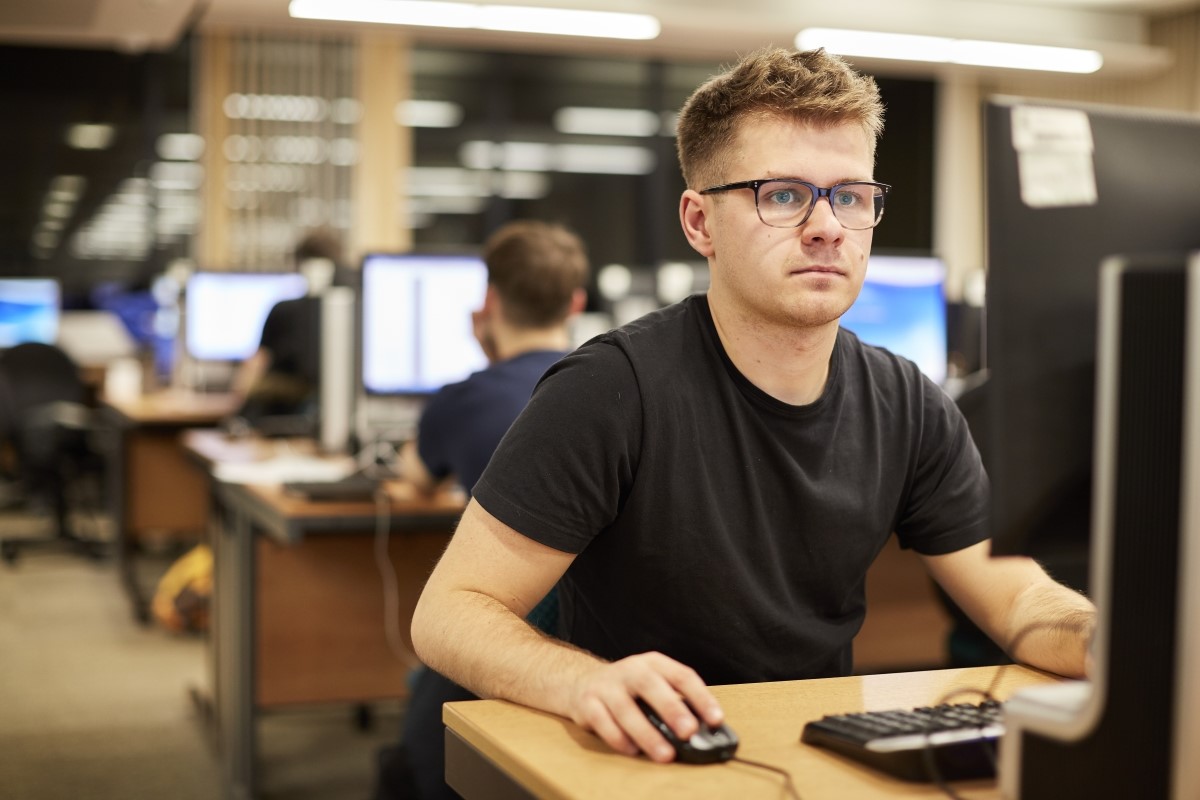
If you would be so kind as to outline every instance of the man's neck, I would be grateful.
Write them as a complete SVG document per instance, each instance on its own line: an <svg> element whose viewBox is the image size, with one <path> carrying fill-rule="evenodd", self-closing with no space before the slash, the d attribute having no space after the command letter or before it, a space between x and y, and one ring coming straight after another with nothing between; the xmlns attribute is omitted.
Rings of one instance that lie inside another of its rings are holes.
<svg viewBox="0 0 1200 800"><path fill-rule="evenodd" d="M830 360L837 335L838 324L836 320L819 327L804 327L766 322L758 318L750 319L737 309L713 302L710 295L709 305L715 326L724 349L738 371L757 387L771 396L790 405L806 405L816 401L823 393L828 374Z"/></svg>
<svg viewBox="0 0 1200 800"><path fill-rule="evenodd" d="M496 332L496 352L498 361L504 361L529 352L550 350L555 351L566 351L570 345L570 338L565 326L555 326L550 328L520 329L506 327Z"/></svg>

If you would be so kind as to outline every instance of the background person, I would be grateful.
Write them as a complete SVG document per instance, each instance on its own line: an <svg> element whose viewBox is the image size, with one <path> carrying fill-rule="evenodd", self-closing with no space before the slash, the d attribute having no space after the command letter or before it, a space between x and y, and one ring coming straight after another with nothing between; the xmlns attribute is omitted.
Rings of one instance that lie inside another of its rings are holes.
<svg viewBox="0 0 1200 800"><path fill-rule="evenodd" d="M537 221L515 221L499 228L486 242L482 252L489 276L483 307L472 314L473 331L490 364L461 382L444 387L430 399L419 420L416 438L404 444L399 457L399 476L419 489L430 493L444 482L457 482L470 492L511 423L525 406L539 378L570 349L569 320L584 308L589 267L583 242L564 226ZM441 713L442 703L476 697L431 669L421 669L415 677L405 715L401 745L381 752L376 799L391 800L416 795L424 800L458 797L444 782L444 740ZM531 622L548 628L556 621L557 603L552 592L530 615Z"/></svg>

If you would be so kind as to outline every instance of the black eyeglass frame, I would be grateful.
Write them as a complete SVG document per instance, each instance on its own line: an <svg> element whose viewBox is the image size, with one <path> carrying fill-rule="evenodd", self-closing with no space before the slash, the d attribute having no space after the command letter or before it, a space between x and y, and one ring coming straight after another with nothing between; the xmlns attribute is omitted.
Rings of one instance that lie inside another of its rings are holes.
<svg viewBox="0 0 1200 800"><path fill-rule="evenodd" d="M830 187L821 187L803 180L788 178L769 178L736 182L719 185L700 190L700 194L704 195L740 189L751 189L754 194L756 213L763 224L777 228L792 228L802 226L810 217L812 212L821 198L828 198L835 218L846 230L867 230L876 227L883 218L886 197L892 185L869 181L849 181L836 184ZM793 225L782 226L772 225L763 220L759 206L759 188L769 182L780 182L806 186L813 195L813 200L804 216ZM880 190L878 212L872 225L861 228L852 228L844 224L838 216L831 198L837 190L850 186L872 186Z"/></svg>

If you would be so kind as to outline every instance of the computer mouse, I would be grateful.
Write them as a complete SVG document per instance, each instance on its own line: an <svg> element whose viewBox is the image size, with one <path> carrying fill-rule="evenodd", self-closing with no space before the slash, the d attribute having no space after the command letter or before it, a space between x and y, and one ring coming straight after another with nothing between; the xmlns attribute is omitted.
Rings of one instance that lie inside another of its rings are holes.
<svg viewBox="0 0 1200 800"><path fill-rule="evenodd" d="M651 706L639 697L637 702L649 721L664 737L675 751L677 762L692 764L706 764L723 762L732 759L739 745L739 739L732 729L723 723L715 727L710 726L688 705L699 724L699 730L687 740L680 739Z"/></svg>

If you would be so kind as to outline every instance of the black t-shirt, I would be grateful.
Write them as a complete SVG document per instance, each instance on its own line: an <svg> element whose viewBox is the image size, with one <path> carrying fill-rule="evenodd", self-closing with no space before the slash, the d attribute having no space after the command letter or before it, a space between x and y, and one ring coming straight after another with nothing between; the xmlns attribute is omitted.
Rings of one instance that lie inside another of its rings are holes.
<svg viewBox="0 0 1200 800"><path fill-rule="evenodd" d="M321 298L311 296L280 301L273 306L264 322L260 343L260 347L269 351L271 355L269 373L297 378L314 389L319 385L321 304Z"/></svg>
<svg viewBox="0 0 1200 800"><path fill-rule="evenodd" d="M845 675L851 670L851 643L865 616L865 572L894 530L902 545L930 555L952 552L985 539L986 475L962 417L947 396L911 363L840 330L823 396L808 406L789 406L760 391L734 368L720 343L704 296L695 296L600 337L570 354L549 371L501 444L473 493L492 515L530 538L577 556L560 583L562 637L606 659L657 649L694 668L711 684Z"/></svg>

